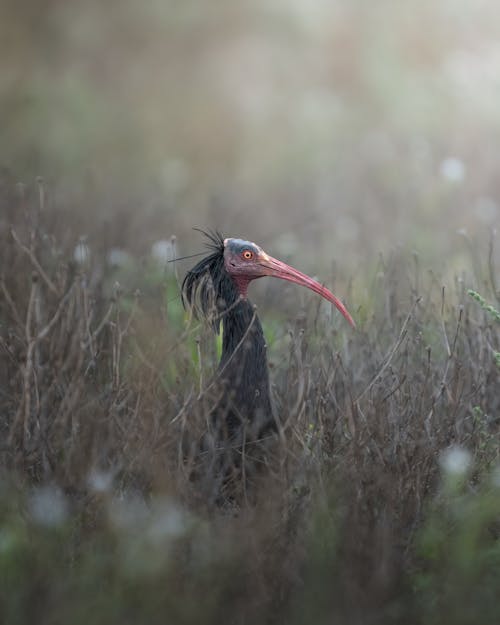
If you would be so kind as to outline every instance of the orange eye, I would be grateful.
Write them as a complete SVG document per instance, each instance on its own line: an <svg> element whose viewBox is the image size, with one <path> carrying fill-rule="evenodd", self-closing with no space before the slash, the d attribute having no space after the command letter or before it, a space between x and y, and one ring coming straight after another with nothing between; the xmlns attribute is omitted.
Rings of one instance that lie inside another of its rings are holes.
<svg viewBox="0 0 500 625"><path fill-rule="evenodd" d="M248 250L244 250L246 251L243 251L242 255L244 259L248 260L252 259L254 255L252 251Z"/></svg>

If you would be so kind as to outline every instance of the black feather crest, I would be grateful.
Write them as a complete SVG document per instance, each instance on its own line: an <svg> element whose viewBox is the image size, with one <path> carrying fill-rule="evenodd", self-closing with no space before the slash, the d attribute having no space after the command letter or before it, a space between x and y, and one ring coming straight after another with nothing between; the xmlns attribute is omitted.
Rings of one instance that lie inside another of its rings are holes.
<svg viewBox="0 0 500 625"><path fill-rule="evenodd" d="M221 314L230 306L234 304L238 296L233 282L226 270L224 264L224 239L220 231L205 231L195 228L207 237L206 247L213 252L196 264L186 275L182 284L182 300L185 308L191 308L198 318L203 317L212 323L215 331L219 332Z"/></svg>

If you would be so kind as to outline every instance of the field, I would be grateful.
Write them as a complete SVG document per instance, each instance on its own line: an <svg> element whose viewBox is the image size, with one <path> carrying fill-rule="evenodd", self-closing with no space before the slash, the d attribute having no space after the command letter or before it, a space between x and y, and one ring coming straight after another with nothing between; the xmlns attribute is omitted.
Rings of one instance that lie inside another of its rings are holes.
<svg viewBox="0 0 500 625"><path fill-rule="evenodd" d="M499 10L494 3L409 2L406 9L386 0L377 7L315 2L311 13L299 2L243 2L216 2L212 13L189 0L183 8L155 3L140 9L132 2L114 3L109 15L98 3L7 3L0 10L2 56L11 59L0 79L0 619L5 624L113 623L432 624L499 624L500 618L500 247L495 237L500 220ZM171 261L205 251L203 238L194 228L213 228L260 243L266 251L322 281L346 303L358 326L354 331L330 305L301 288L267 277L249 288L267 339L273 398L282 428L272 447L272 462L259 470L234 505L215 505L209 482L192 480L212 398L207 393L216 371L222 340L183 308L179 290L184 274L200 257Z"/></svg>

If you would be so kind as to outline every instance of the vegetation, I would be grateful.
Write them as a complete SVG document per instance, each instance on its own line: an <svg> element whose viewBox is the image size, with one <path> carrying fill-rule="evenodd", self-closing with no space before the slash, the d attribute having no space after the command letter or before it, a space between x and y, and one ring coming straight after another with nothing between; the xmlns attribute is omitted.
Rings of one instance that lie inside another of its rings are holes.
<svg viewBox="0 0 500 625"><path fill-rule="evenodd" d="M500 191L498 187L500 15L496 0L469 3L445 0L363 3L250 0L201 2L17 2L6 0L0 5L0 48L5 68L0 74L0 620L1 624L255 623L497 625L500 621L500 334L499 247ZM211 400L210 388L220 352L220 338L183 309L178 286L195 258L168 262L203 251L203 239L192 227L219 228L224 234L256 240L267 252L320 279L345 302L358 324L355 331L324 301L297 287L266 278L250 287L268 342L273 395L283 431L274 443L273 461L253 476L244 498L231 508L211 505L207 480L193 480Z"/></svg>
<svg viewBox="0 0 500 625"><path fill-rule="evenodd" d="M284 432L277 471L263 471L247 501L234 510L209 509L203 491L189 481L189 467L196 462L196 442L205 426L206 402L195 399L209 382L218 357L211 333L182 313L175 273L142 264L145 275L137 275L137 259L122 257L123 265L115 265L98 230L83 243L72 241L70 224L56 207L43 206L45 189L41 182L22 191L4 189L4 208L9 210L9 226L2 233L1 366L2 461L0 567L4 622L205 622L472 622L479 612L486 624L498 620L500 490L498 428L500 374L491 355L499 346L498 324L468 296L466 285L457 280L449 292L434 275L422 277L418 265L401 255L380 262L363 303L357 306L358 330L352 332L311 296L273 329L270 348L275 394ZM144 293L136 291L137 281L145 284Z"/></svg>

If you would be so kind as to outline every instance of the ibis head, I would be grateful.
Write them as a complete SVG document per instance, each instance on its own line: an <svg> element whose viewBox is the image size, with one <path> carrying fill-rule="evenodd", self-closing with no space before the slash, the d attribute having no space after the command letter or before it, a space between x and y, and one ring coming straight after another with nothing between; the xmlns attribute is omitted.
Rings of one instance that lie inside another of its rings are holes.
<svg viewBox="0 0 500 625"><path fill-rule="evenodd" d="M283 279L308 288L324 298L334 304L351 326L355 327L355 323L346 308L338 298L328 289L312 278L279 260L269 255L259 246L252 242L234 238L225 238L224 243L224 268L233 280L241 296L246 298L248 286L251 281L262 277L269 276Z"/></svg>

